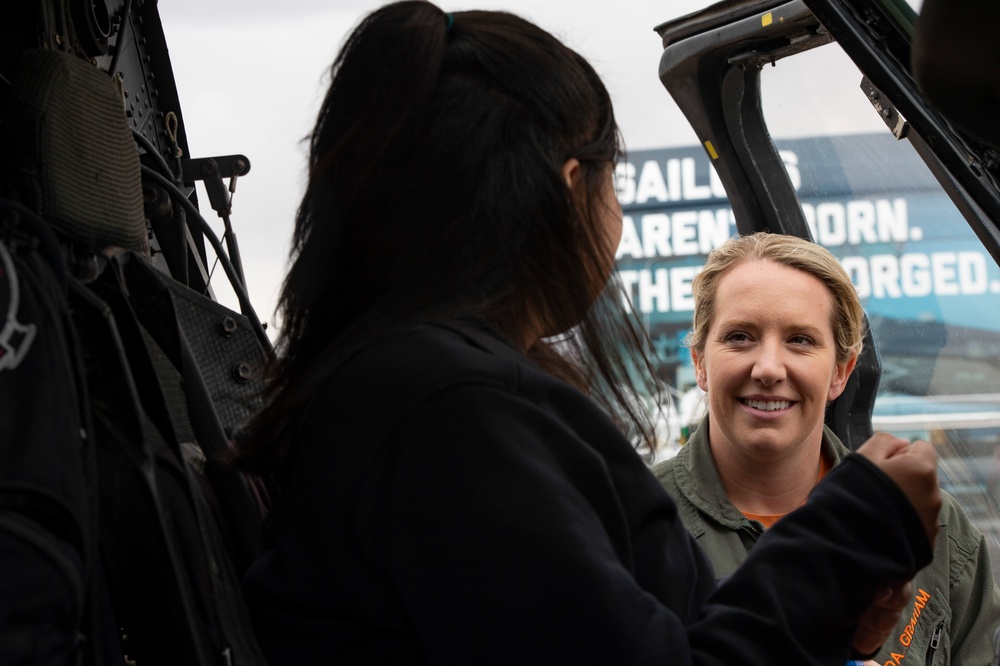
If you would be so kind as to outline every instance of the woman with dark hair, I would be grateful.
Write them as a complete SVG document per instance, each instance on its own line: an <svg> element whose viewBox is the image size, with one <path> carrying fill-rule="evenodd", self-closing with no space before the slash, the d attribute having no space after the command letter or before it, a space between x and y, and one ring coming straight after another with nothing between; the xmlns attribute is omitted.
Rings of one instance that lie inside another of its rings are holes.
<svg viewBox="0 0 1000 666"><path fill-rule="evenodd" d="M902 611L904 582L928 561L939 500L932 449L876 440L817 487L811 502L765 539L728 583L718 587L707 561L684 530L674 506L634 448L650 430L637 401L636 377L649 376L640 330L626 313L611 274L622 221L611 178L620 143L608 93L589 63L541 29L508 13L475 11L447 14L425 1L390 4L362 20L332 65L332 81L311 137L308 186L298 213L290 270L281 293L282 333L265 407L239 435L242 467L268 476L279 490L267 551L250 569L243 584L261 644L273 664L356 663L718 663L838 663L877 647Z"/></svg>

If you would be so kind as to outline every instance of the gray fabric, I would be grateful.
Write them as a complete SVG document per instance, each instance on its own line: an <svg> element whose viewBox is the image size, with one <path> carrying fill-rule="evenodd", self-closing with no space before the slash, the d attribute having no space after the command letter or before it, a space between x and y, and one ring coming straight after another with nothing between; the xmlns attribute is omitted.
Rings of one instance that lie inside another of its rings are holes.
<svg viewBox="0 0 1000 666"><path fill-rule="evenodd" d="M939 533L935 545L934 561L918 573L913 582L913 601L875 659L878 663L986 665L994 651L990 638L1000 622L1000 592L995 583L985 539L951 495L943 491ZM760 523L745 519L726 497L709 445L709 423L706 417L684 448L674 457L656 466L653 470L660 483L675 499L681 519L711 561L717 577L730 576L740 565L764 530ZM824 427L822 451L836 466L850 453L829 428ZM892 661L892 654L905 655L910 659Z"/></svg>
<svg viewBox="0 0 1000 666"><path fill-rule="evenodd" d="M148 240L144 213L138 152L129 129L122 100L109 75L89 62L71 54L49 50L29 50L22 54L13 86L13 100L8 114L2 123L9 183L19 198L48 222L74 239L93 249L113 246L148 254Z"/></svg>

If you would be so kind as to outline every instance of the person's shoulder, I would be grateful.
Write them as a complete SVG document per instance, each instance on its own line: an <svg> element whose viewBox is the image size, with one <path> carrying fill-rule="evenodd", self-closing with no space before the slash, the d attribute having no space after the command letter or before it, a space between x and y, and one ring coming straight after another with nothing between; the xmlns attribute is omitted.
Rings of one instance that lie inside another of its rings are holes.
<svg viewBox="0 0 1000 666"><path fill-rule="evenodd" d="M707 473L707 466L711 465L714 470L714 463L711 463L711 454L708 450L708 425L706 416L694 429L689 439L674 456L653 466L652 470L654 474L667 491L676 496L680 494L695 495L701 493L697 487L699 483L698 478ZM695 451L702 447L704 451Z"/></svg>
<svg viewBox="0 0 1000 666"><path fill-rule="evenodd" d="M357 386L393 386L409 392L434 390L455 384L468 383L482 383L512 385L517 381L522 355L511 345L490 329L471 325L429 324L415 324L385 332L366 341L346 360L334 379L335 384L347 383Z"/></svg>
<svg viewBox="0 0 1000 666"><path fill-rule="evenodd" d="M420 323L383 330L336 350L338 354L320 362L317 368L324 376L303 418L303 435L325 441L334 430L342 437L359 441L382 441L406 419L416 412L427 414L435 410L453 416L459 408L455 396L487 393L495 394L517 394L518 378L517 350L491 332L463 331L463 327Z"/></svg>
<svg viewBox="0 0 1000 666"><path fill-rule="evenodd" d="M979 547L983 537L981 533L972 521L957 499L947 491L941 490L942 504L939 516L941 531L939 538L946 537L959 552L971 555Z"/></svg>
<svg viewBox="0 0 1000 666"><path fill-rule="evenodd" d="M956 497L946 490L942 488L941 492L942 502L942 508L940 514L941 524L946 524L947 519L952 519L958 522L963 522L969 520L964 508Z"/></svg>
<svg viewBox="0 0 1000 666"><path fill-rule="evenodd" d="M676 455L655 464L651 469L654 475L663 487L672 493L676 489L677 483L675 477L675 470L687 456L686 447L680 450Z"/></svg>

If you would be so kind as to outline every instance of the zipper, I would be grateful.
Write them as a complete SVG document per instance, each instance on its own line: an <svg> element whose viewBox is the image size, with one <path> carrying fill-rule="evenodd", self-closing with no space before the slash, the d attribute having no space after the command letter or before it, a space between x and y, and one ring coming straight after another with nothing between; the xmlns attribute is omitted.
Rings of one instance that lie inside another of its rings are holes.
<svg viewBox="0 0 1000 666"><path fill-rule="evenodd" d="M941 620L935 628L928 646L924 665L929 666L931 665L934 654L939 648L943 632L944 622Z"/></svg>
<svg viewBox="0 0 1000 666"><path fill-rule="evenodd" d="M743 518L740 525L741 529L750 535L755 540L764 534L764 527L757 521Z"/></svg>
<svg viewBox="0 0 1000 666"><path fill-rule="evenodd" d="M759 522L750 520L743 517L740 522L737 532L741 542L747 553L750 553L757 540L764 534L764 528Z"/></svg>

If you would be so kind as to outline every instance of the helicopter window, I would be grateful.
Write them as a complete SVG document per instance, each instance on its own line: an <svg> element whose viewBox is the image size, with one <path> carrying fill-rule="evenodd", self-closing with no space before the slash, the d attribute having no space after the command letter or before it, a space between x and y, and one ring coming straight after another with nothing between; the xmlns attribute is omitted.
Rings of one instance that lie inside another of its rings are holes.
<svg viewBox="0 0 1000 666"><path fill-rule="evenodd" d="M1000 268L907 138L905 118L886 119L857 67L835 42L781 59L761 70L760 95L766 123L801 205L811 237L839 258L852 277L867 312L883 366L871 425L902 437L928 439L938 448L941 485L957 498L987 540L996 573L1000 571L1000 301ZM655 459L672 456L701 419L705 406L684 341L692 316L691 282L711 249L737 232L733 211L711 160L711 147L694 146L630 152L616 169L616 182L625 220L616 262L623 288L649 331L659 375L668 386ZM911 33L919 2L884 1L905 33Z"/></svg>
<svg viewBox="0 0 1000 666"><path fill-rule="evenodd" d="M870 319L883 366L872 426L909 438L920 437L937 445L942 486L957 497L987 539L995 562L1000 554L1000 392L1000 269L909 142L894 138L858 84L863 77L837 46L829 44L762 69L761 96L767 124L789 170L814 240L831 250L851 274Z"/></svg>

